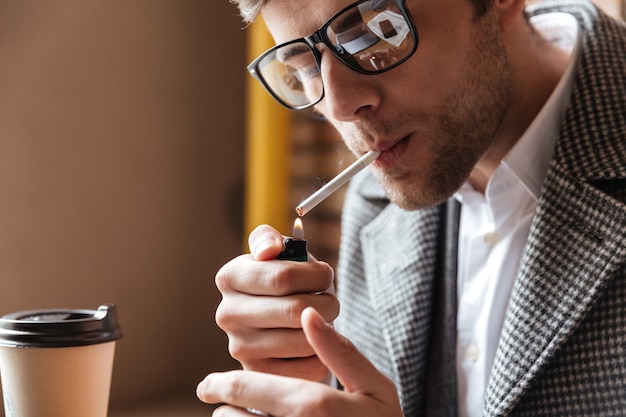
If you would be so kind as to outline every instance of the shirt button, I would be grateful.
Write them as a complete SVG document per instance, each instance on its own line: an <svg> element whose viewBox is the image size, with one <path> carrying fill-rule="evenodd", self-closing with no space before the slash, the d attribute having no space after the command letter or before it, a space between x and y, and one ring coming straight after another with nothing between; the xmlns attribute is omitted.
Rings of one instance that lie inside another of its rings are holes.
<svg viewBox="0 0 626 417"><path fill-rule="evenodd" d="M497 244L500 238L496 232L492 232L490 233L486 233L483 237L483 241L487 246L491 248Z"/></svg>
<svg viewBox="0 0 626 417"><path fill-rule="evenodd" d="M471 344L466 347L465 352L465 358L473 362L477 362L479 358L480 354L480 350L476 345L472 344Z"/></svg>

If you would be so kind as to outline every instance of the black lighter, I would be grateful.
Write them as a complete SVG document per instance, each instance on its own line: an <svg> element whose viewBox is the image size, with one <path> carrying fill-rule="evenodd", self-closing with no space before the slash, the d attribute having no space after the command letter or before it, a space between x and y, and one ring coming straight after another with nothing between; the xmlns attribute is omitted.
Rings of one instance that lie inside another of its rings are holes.
<svg viewBox="0 0 626 417"><path fill-rule="evenodd" d="M301 261L308 261L307 245L307 241L304 237L302 223L300 218L296 218L293 229L293 237L285 238L283 242L283 251L276 258L282 260Z"/></svg>

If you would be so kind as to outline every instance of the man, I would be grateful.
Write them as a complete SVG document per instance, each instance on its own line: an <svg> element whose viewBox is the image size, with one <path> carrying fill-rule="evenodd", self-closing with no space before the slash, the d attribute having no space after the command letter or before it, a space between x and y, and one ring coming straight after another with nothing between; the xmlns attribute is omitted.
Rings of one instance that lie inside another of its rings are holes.
<svg viewBox="0 0 626 417"><path fill-rule="evenodd" d="M259 10L278 45L248 67L281 104L296 109L314 106L341 134L346 144L357 156L374 149L383 153L370 167L351 182L344 209L337 292L342 308L330 289L334 274L323 261L291 262L273 260L282 248L282 236L269 226L260 226L250 236L251 255L243 255L223 266L215 280L223 295L216 321L229 336L231 353L246 370L212 374L198 385L198 397L209 403L225 403L219 416L244 416L260 409L274 416L419 416L423 415L500 416L573 416L626 415L626 83L626 27L584 1L553 2L525 9L523 0L365 0L354 3L349 0L239 0L241 13L250 20ZM332 374L341 389L322 384Z"/></svg>

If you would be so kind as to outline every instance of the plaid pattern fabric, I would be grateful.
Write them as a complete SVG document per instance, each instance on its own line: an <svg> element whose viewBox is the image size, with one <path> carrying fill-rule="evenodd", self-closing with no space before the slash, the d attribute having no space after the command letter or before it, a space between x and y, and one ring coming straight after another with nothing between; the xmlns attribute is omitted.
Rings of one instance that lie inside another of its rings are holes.
<svg viewBox="0 0 626 417"><path fill-rule="evenodd" d="M559 11L572 13L586 30L571 101L539 203L510 302L485 399L484 416L626 416L626 26L610 18L585 1L543 3L529 9L531 14ZM439 213L437 208L407 213L389 203L382 190L368 173L364 172L352 181L346 199L342 227L341 253L338 271L338 291L342 304L342 312L336 324L378 368L396 383L406 417L423 414L436 251L439 235Z"/></svg>

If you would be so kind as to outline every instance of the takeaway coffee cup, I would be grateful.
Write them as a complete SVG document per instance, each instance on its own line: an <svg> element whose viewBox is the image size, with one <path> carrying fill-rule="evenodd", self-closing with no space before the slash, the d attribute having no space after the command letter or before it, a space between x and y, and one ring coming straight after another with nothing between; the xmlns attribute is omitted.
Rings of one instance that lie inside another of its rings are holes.
<svg viewBox="0 0 626 417"><path fill-rule="evenodd" d="M96 310L83 310L61 309L25 311L10 314L0 318L0 372L6 417L107 417L115 343L121 336L114 304L102 305Z"/></svg>

